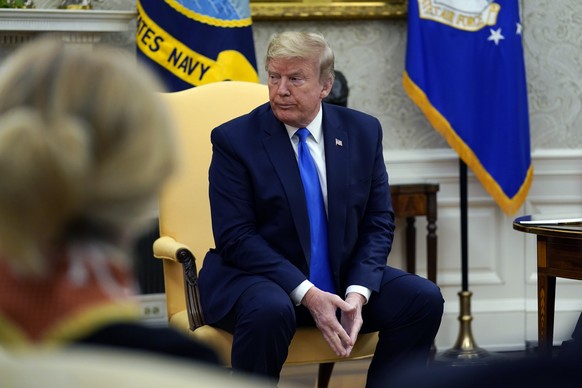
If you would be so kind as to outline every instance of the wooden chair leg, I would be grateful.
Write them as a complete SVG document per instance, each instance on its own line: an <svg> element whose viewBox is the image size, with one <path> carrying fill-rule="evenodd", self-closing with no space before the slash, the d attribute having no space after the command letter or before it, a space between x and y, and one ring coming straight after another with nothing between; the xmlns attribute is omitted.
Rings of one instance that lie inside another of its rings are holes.
<svg viewBox="0 0 582 388"><path fill-rule="evenodd" d="M326 388L328 387L331 376L333 369L334 365L333 361L329 363L323 363L319 364L319 369L318 373L317 386L319 388Z"/></svg>

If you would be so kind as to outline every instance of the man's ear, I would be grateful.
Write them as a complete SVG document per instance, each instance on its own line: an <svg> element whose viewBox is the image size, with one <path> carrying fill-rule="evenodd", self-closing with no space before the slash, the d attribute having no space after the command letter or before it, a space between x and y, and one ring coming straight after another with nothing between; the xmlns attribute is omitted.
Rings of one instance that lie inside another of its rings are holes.
<svg viewBox="0 0 582 388"><path fill-rule="evenodd" d="M333 86L333 79L330 77L324 82L323 87L321 94L321 99L323 99L327 97L330 93Z"/></svg>

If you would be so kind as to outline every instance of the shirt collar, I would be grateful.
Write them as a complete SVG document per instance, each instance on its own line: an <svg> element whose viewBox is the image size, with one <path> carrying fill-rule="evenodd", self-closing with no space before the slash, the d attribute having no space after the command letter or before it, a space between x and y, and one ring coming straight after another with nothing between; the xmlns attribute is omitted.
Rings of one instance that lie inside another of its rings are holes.
<svg viewBox="0 0 582 388"><path fill-rule="evenodd" d="M316 116L313 121L306 126L306 127L312 135L317 144L321 142L323 138L322 131L322 107L320 103L320 108ZM286 124L284 124L288 133L289 137L292 138L295 133L299 128L290 126Z"/></svg>

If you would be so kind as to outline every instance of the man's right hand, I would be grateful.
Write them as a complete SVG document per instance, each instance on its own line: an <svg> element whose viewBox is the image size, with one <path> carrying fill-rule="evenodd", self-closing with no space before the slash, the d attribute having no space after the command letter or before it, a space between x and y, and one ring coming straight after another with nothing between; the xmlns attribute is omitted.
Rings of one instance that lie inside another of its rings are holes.
<svg viewBox="0 0 582 388"><path fill-rule="evenodd" d="M349 304L336 295L321 290L314 286L308 290L301 302L305 306L307 307L313 317L316 324L322 333L324 338L334 352L341 357L348 357L353 344L351 338L339 322L336 313L337 309L341 310L345 313L355 313L355 307Z"/></svg>

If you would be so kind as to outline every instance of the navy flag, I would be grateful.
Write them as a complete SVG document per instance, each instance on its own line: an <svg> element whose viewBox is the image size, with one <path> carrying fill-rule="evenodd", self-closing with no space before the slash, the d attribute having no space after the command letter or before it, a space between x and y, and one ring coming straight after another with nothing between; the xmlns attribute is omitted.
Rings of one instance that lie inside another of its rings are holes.
<svg viewBox="0 0 582 388"><path fill-rule="evenodd" d="M137 0L137 9L138 13L136 38L138 58L152 66L165 83L169 91L177 91L217 81L232 80L259 82L252 31L249 0Z"/></svg>
<svg viewBox="0 0 582 388"><path fill-rule="evenodd" d="M407 94L423 112L429 121L473 172L487 191L506 214L515 213L524 202L533 178L533 168L531 162L526 81L522 41L522 31L517 0L409 0L406 66L403 82Z"/></svg>

